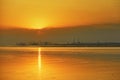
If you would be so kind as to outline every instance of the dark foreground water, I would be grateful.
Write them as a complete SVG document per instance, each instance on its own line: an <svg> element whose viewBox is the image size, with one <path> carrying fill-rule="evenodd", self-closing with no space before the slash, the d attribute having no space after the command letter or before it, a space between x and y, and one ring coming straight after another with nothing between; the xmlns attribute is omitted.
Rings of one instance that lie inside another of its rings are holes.
<svg viewBox="0 0 120 80"><path fill-rule="evenodd" d="M0 80L120 80L120 48L111 47L106 48L88 47L90 48L80 47L56 47L58 48L52 47L41 48L35 47L0 47Z"/></svg>

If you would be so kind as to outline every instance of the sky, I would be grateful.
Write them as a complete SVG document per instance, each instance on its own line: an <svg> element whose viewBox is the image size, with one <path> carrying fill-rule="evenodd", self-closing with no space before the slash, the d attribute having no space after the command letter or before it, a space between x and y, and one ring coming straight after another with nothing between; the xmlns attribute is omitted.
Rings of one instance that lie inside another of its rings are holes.
<svg viewBox="0 0 120 80"><path fill-rule="evenodd" d="M120 5L120 0L0 0L0 45L12 45L21 42L35 42L44 41L60 43L71 42L74 40L72 39L78 40L82 42L120 42L120 36L119 38L120 30Z"/></svg>
<svg viewBox="0 0 120 80"><path fill-rule="evenodd" d="M9 29L14 27L17 28L23 28L34 29L38 29L56 27L65 27L83 25L99 24L114 23L120 23L120 14L119 16L120 10L120 1L118 0L0 0L0 27L3 28L9 28Z"/></svg>

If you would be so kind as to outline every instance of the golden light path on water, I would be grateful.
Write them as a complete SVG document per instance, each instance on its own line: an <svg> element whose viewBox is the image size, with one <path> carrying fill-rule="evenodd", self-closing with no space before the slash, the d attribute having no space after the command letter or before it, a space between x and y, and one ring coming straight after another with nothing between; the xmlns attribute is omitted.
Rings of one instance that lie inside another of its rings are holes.
<svg viewBox="0 0 120 80"><path fill-rule="evenodd" d="M41 66L42 68L41 61L41 48L38 48L38 67L39 73L41 70Z"/></svg>

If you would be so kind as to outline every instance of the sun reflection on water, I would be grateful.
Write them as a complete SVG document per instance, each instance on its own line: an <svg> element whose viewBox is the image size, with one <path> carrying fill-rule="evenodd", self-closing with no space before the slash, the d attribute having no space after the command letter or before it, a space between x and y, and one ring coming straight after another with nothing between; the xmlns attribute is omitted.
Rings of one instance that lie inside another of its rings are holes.
<svg viewBox="0 0 120 80"><path fill-rule="evenodd" d="M42 67L41 62L41 48L38 48L38 69L40 73Z"/></svg>

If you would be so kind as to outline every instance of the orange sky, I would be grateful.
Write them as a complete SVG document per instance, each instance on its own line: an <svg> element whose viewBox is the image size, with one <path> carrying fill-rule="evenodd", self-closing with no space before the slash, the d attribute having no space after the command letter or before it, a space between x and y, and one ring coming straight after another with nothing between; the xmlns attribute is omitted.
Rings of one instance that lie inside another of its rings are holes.
<svg viewBox="0 0 120 80"><path fill-rule="evenodd" d="M120 14L120 7L119 5L120 1L118 0L1 0L0 5L0 9L1 13L0 14L0 26L3 27L12 27L14 26L24 28L40 29L46 27L54 27L65 26L84 25L94 24L111 23L119 23L120 19L119 12Z"/></svg>

